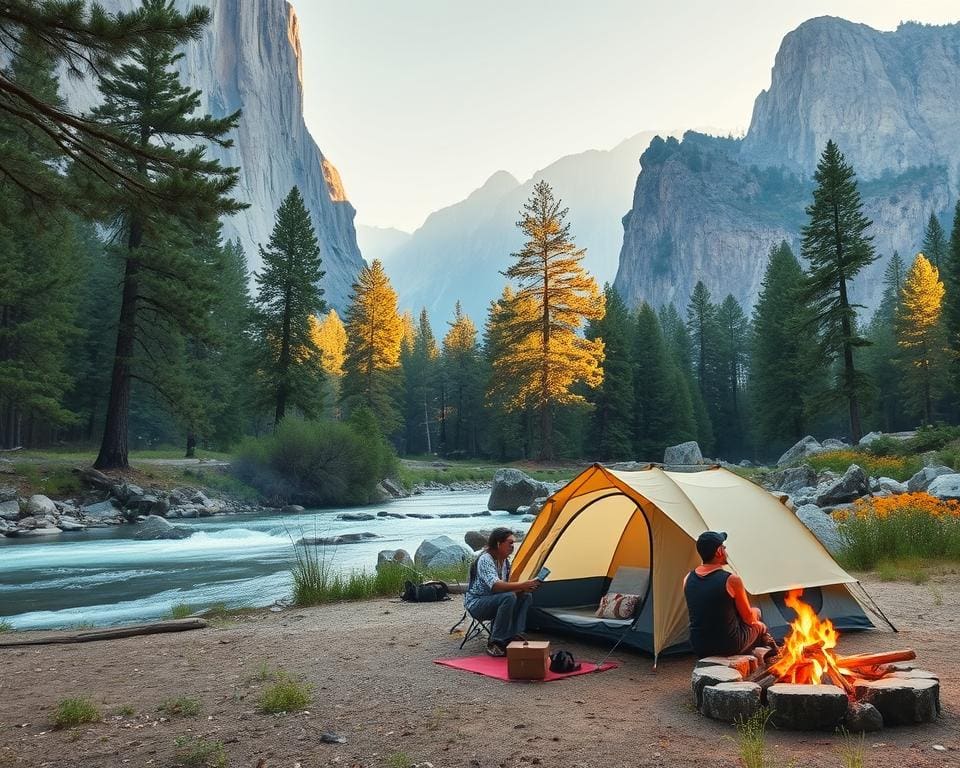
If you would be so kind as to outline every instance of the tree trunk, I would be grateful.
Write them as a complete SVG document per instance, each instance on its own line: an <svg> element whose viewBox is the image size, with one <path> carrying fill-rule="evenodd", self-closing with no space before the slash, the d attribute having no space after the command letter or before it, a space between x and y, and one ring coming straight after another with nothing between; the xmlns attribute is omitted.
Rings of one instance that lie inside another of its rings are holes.
<svg viewBox="0 0 960 768"><path fill-rule="evenodd" d="M195 452L197 441L195 433L191 431L187 432L185 459L186 458L195 458Z"/></svg>
<svg viewBox="0 0 960 768"><path fill-rule="evenodd" d="M849 307L848 303L845 280L841 278L839 283L840 301L843 312L841 322L842 332L845 339L843 343L844 375L849 405L849 419L852 443L857 444L862 436L858 398L856 390L856 374L853 357L853 348L849 342L852 332L849 318L845 310Z"/></svg>
<svg viewBox="0 0 960 768"><path fill-rule="evenodd" d="M274 428L278 426L285 416L285 411L288 392L288 382L290 363L290 340L291 328L290 307L291 301L290 288L288 287L285 296L284 313L281 340L281 346L278 367L279 378L277 392Z"/></svg>
<svg viewBox="0 0 960 768"><path fill-rule="evenodd" d="M94 464L96 469L122 469L128 467L128 429L131 381L131 362L133 357L136 334L136 323L139 263L133 255L142 242L142 226L138 219L131 222L128 244L128 256L125 267L121 308L118 326L117 339L104 431L99 454Z"/></svg>

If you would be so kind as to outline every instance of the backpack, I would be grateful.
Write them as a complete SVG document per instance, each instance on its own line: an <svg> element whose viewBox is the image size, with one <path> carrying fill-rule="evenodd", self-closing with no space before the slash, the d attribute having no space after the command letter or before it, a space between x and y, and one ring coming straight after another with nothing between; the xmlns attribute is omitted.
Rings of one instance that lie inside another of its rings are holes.
<svg viewBox="0 0 960 768"><path fill-rule="evenodd" d="M404 590L401 595L401 599L408 602L434 602L449 599L448 595L449 591L447 584L441 581L426 582L420 585L415 585L412 581L406 580L404 586Z"/></svg>
<svg viewBox="0 0 960 768"><path fill-rule="evenodd" d="M550 655L550 660L549 671L556 673L568 673L580 669L581 665L575 661L573 654L566 650L558 650Z"/></svg>

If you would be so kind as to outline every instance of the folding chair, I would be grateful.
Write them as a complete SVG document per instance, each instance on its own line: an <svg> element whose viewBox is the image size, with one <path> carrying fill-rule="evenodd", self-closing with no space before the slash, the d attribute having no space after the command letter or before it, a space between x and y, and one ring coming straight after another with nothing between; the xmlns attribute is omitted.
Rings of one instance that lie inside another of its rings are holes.
<svg viewBox="0 0 960 768"><path fill-rule="evenodd" d="M471 621L464 635L459 648L462 649L467 642L472 639L486 637L489 642L491 635L491 620L480 620L474 617L465 609L463 614L454 626L450 629L449 634L453 634L460 625L469 617Z"/></svg>

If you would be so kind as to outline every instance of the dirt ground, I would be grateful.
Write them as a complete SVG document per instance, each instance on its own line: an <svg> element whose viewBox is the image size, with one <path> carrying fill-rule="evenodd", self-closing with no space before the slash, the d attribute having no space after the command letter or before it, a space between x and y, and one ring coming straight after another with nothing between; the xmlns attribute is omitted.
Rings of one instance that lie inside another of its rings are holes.
<svg viewBox="0 0 960 768"><path fill-rule="evenodd" d="M610 768L645 766L740 766L733 727L701 717L693 707L689 683L692 657L667 659L654 671L650 656L616 651L617 670L549 683L507 683L435 665L433 659L480 652L477 640L462 651L448 630L463 611L459 599L444 603L412 605L386 600L250 614L223 628L82 644L0 649L0 767L109 768L177 765L175 739L183 736L223 741L230 768L311 768L315 766L516 768L560 766ZM913 647L920 665L940 674L943 715L936 724L887 730L866 736L864 765L896 768L960 765L960 600L960 577L953 575L919 585L864 582L867 588L900 631L851 633L840 640L842 653ZM831 733L769 732L770 766L843 766L843 738ZM275 716L257 712L263 665L300 677L312 685L313 701L306 712ZM52 715L59 699L89 696L105 714L102 721L65 730L52 729ZM200 699L203 708L196 716L162 718L157 705L180 695ZM583 660L600 658L606 648L550 638ZM344 736L345 744L322 743L325 731Z"/></svg>

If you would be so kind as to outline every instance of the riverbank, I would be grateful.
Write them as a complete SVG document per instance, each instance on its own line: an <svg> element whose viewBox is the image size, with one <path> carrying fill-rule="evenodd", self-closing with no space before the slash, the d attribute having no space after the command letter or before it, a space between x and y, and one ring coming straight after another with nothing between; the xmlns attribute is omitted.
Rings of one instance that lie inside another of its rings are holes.
<svg viewBox="0 0 960 768"><path fill-rule="evenodd" d="M383 599L316 607L246 612L215 628L174 635L160 635L94 643L0 650L0 765L21 768L115 768L175 765L182 745L221 744L227 767L289 768L293 766L358 765L373 768L432 764L438 768L633 767L699 768L705 762L723 768L740 766L733 728L700 716L693 707L689 685L692 657L665 658L654 672L650 657L616 650L617 670L546 684L506 683L437 666L433 659L480 653L478 642L458 651L460 637L447 634L462 612L461 601L413 605ZM960 668L954 649L960 640L960 605L941 596L957 593L960 576L943 576L932 586L881 582L865 573L864 585L900 631L844 634L839 647L851 653L913 647L919 664L940 674L943 715L932 725L889 729L865 740L866 765L900 765L922 768L956 765L960 754ZM773 765L842 766L843 736L827 733L769 731L768 750ZM304 711L279 716L260 712L259 698L281 671L310 687L310 700ZM57 703L69 697L89 698L101 714L94 722L59 731L51 726ZM550 636L554 645L572 650L579 660L597 660L609 649ZM197 704L195 715L160 706L177 698ZM322 734L337 734L344 743L324 743Z"/></svg>

